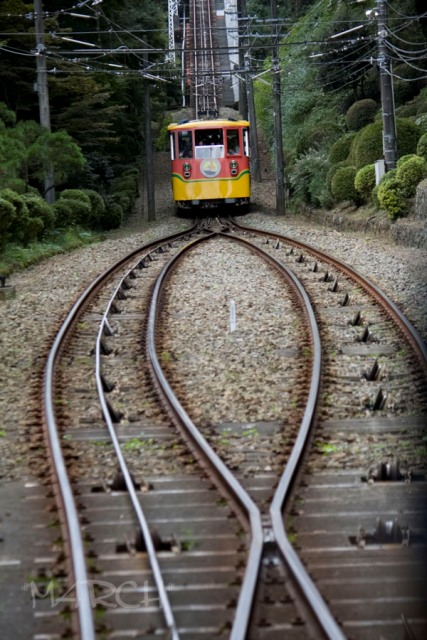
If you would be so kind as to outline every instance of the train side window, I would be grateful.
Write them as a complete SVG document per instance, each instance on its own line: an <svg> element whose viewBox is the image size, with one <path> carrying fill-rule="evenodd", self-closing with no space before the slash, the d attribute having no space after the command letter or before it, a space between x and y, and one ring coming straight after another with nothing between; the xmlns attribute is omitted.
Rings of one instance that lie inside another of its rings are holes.
<svg viewBox="0 0 427 640"><path fill-rule="evenodd" d="M227 130L227 155L241 155L239 140L239 134L238 130L234 129L235 130Z"/></svg>
<svg viewBox="0 0 427 640"><path fill-rule="evenodd" d="M170 148L171 160L175 160L175 135L172 131L169 136L170 144Z"/></svg>
<svg viewBox="0 0 427 640"><path fill-rule="evenodd" d="M178 133L178 140L179 158L193 158L193 153L192 142L191 131L180 130Z"/></svg>
<svg viewBox="0 0 427 640"><path fill-rule="evenodd" d="M250 155L249 136L249 131L247 128L243 129L243 141L244 155L249 157Z"/></svg>

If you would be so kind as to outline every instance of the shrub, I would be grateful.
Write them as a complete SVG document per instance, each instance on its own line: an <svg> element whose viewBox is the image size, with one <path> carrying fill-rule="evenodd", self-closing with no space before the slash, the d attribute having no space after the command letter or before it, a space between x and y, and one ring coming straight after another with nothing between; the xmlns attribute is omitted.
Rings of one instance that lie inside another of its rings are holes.
<svg viewBox="0 0 427 640"><path fill-rule="evenodd" d="M25 234L25 227L29 214L28 209L24 201L23 197L10 189L7 188L0 190L0 197L10 202L13 206L13 215L10 221L9 232L13 239L19 242L23 241Z"/></svg>
<svg viewBox="0 0 427 640"><path fill-rule="evenodd" d="M390 177L386 180L382 180L378 188L377 196L379 205L387 214L390 219L394 220L405 215L406 213L406 202L401 191L401 186L397 177Z"/></svg>
<svg viewBox="0 0 427 640"><path fill-rule="evenodd" d="M44 229L53 229L55 222L55 213L53 209L41 196L33 194L25 194L22 196L27 207L31 218L38 218L42 220Z"/></svg>
<svg viewBox="0 0 427 640"><path fill-rule="evenodd" d="M44 224L42 219L38 217L32 217L28 216L22 220L22 223L20 233L20 240L24 246L28 245L29 243L39 239L43 236L44 228Z"/></svg>
<svg viewBox="0 0 427 640"><path fill-rule="evenodd" d="M397 169L409 160L415 157L416 159L417 155L415 154L408 154L399 158L396 164Z"/></svg>
<svg viewBox="0 0 427 640"><path fill-rule="evenodd" d="M88 189L82 191L89 197L91 205L91 225L97 226L100 222L105 211L105 202L102 196L98 192Z"/></svg>
<svg viewBox="0 0 427 640"><path fill-rule="evenodd" d="M113 201L109 201L106 205L104 213L100 221L101 228L105 230L114 229L119 228L122 222L124 217L123 209L118 203Z"/></svg>
<svg viewBox="0 0 427 640"><path fill-rule="evenodd" d="M84 190L76 189L66 189L60 193L60 198L69 200L78 200L83 202L91 206L91 201L89 196Z"/></svg>
<svg viewBox="0 0 427 640"><path fill-rule="evenodd" d="M356 173L356 168L352 166L346 166L338 169L332 179L331 184L331 190L335 201L340 202L348 200L358 203L360 201L360 197L355 188L354 184Z"/></svg>
<svg viewBox="0 0 427 640"><path fill-rule="evenodd" d="M289 174L289 181L292 188L294 198L308 204L316 206L323 206L324 204L326 174L328 170L329 166L325 153L320 151L312 150L299 158L296 162Z"/></svg>
<svg viewBox="0 0 427 640"><path fill-rule="evenodd" d="M374 163L363 167L357 171L355 178L354 185L357 191L361 194L365 201L367 201L371 198L373 189L374 189L376 184L375 167Z"/></svg>
<svg viewBox="0 0 427 640"><path fill-rule="evenodd" d="M400 185L400 188L403 196L409 198L415 195L417 184L427 176L427 163L424 158L415 155L415 156L409 158L397 168L396 178Z"/></svg>
<svg viewBox="0 0 427 640"><path fill-rule="evenodd" d="M65 198L60 197L53 206L57 222L60 227L68 227L83 223L90 219L91 213L91 205L80 199L75 200L67 197Z"/></svg>
<svg viewBox="0 0 427 640"><path fill-rule="evenodd" d="M355 102L348 110L346 116L346 122L347 126L350 131L358 131L370 123L374 121L375 115L378 109L377 103L373 100L368 98Z"/></svg>
<svg viewBox="0 0 427 640"><path fill-rule="evenodd" d="M15 208L13 204L8 200L0 196L0 246L3 246L5 244L7 237L7 232L15 215Z"/></svg>
<svg viewBox="0 0 427 640"><path fill-rule="evenodd" d="M110 202L114 202L121 206L123 215L126 217L131 214L133 205L134 199L132 192L128 191L121 191L119 192L114 192L110 197Z"/></svg>
<svg viewBox="0 0 427 640"><path fill-rule="evenodd" d="M361 168L366 165L371 164L383 157L383 149L382 138L383 126L382 122L375 122L368 125L359 131L353 143L350 156L352 162L357 168ZM399 155L413 154L416 151L418 139L420 138L421 130L418 126L409 120L403 119L397 119L397 143Z"/></svg>
<svg viewBox="0 0 427 640"><path fill-rule="evenodd" d="M329 161L333 164L344 161L347 159L350 153L351 145L355 137L356 133L348 133L340 138L330 147L329 152Z"/></svg>
<svg viewBox="0 0 427 640"><path fill-rule="evenodd" d="M331 188L332 180L334 176L338 169L344 167L349 166L347 161L342 161L336 163L330 167L326 175L326 184L327 188L331 193Z"/></svg>
<svg viewBox="0 0 427 640"><path fill-rule="evenodd" d="M417 154L427 160L427 133L424 133L420 138L417 145Z"/></svg>

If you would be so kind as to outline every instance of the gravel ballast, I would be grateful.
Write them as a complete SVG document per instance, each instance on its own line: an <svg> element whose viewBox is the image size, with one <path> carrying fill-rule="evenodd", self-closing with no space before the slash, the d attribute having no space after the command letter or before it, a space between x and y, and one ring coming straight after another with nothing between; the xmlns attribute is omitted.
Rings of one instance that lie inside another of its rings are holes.
<svg viewBox="0 0 427 640"><path fill-rule="evenodd" d="M20 526L19 509L25 509L25 503L17 499L13 512L9 510L11 492L16 490L17 482L22 487L34 478L30 469L31 455L27 440L26 428L33 399L31 385L34 381L34 374L42 369L47 351L61 320L78 296L95 277L132 249L162 236L190 226L190 221L173 217L168 171L156 172L159 177L156 193L158 222L148 223L144 212L140 211L130 219L125 229L110 234L107 240L67 254L59 255L20 273L13 274L7 283L16 287L16 298L0 301L0 341L1 349L0 372L2 391L0 398L0 523L8 518L9 530L14 531L14 548L19 548ZM333 254L354 267L382 288L403 310L426 340L427 334L426 303L427 285L426 278L427 250L398 246L386 237L336 230L292 216L277 216L272 213L259 213L261 204L263 211L272 211L273 181L266 181L254 187L254 200L253 213L238 218L239 223L256 226L307 242ZM8 564L2 567L3 578L0 584L0 597L3 589L20 590L26 574L7 570ZM11 554L8 536L0 533L0 553L7 559ZM33 525L42 526L47 515L40 511L40 522ZM27 597L28 613L31 617L31 602ZM166 166L167 154L162 159L162 166Z"/></svg>

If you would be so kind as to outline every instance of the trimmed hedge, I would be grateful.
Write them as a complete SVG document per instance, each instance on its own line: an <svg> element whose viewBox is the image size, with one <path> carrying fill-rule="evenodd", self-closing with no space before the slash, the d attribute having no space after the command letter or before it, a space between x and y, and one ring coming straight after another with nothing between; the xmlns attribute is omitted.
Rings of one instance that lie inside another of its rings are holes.
<svg viewBox="0 0 427 640"><path fill-rule="evenodd" d="M119 228L124 218L124 214L123 209L119 203L110 200L106 204L106 208L101 222L103 230L107 230Z"/></svg>
<svg viewBox="0 0 427 640"><path fill-rule="evenodd" d="M355 188L354 184L356 173L356 168L352 166L345 167L342 167L337 170L331 181L331 189L334 199L337 203L349 200L357 203L360 201L360 197Z"/></svg>
<svg viewBox="0 0 427 640"><path fill-rule="evenodd" d="M15 209L12 203L4 197L0 197L0 246L2 246L6 243L7 235L11 222L14 217L15 213Z"/></svg>
<svg viewBox="0 0 427 640"><path fill-rule="evenodd" d="M363 167L357 171L355 178L354 185L356 189L366 201L371 199L373 190L376 184L375 167L374 163Z"/></svg>
<svg viewBox="0 0 427 640"><path fill-rule="evenodd" d="M76 189L68 189L61 192L59 198L53 206L59 226L63 227L76 226L74 225L92 226L92 204L90 196L84 190Z"/></svg>
<svg viewBox="0 0 427 640"><path fill-rule="evenodd" d="M425 159L419 156L414 155L414 156L408 158L398 166L396 176L397 181L399 182L402 195L407 198L415 197L416 187L427 175L427 163Z"/></svg>
<svg viewBox="0 0 427 640"><path fill-rule="evenodd" d="M53 209L40 195L32 194L23 194L22 197L28 209L30 217L37 217L43 221L44 230L49 230L54 228L55 222L55 213Z"/></svg>
<svg viewBox="0 0 427 640"><path fill-rule="evenodd" d="M91 225L96 227L100 225L103 217L105 213L105 202L102 196L97 192L93 190L87 189L83 189L83 193L88 196L90 201L91 207L91 214L90 221Z"/></svg>
<svg viewBox="0 0 427 640"><path fill-rule="evenodd" d="M352 143L357 133L353 132L346 134L340 138L333 144L331 146L329 150L329 161L333 164L347 160L349 156L351 148Z"/></svg>
<svg viewBox="0 0 427 640"><path fill-rule="evenodd" d="M375 116L378 109L378 106L375 100L367 98L356 102L348 109L346 116L346 122L347 126L350 131L358 131L370 123L374 121Z"/></svg>
<svg viewBox="0 0 427 640"><path fill-rule="evenodd" d="M396 176L392 176L385 180L381 181L377 193L378 202L380 207L385 210L389 218L393 220L406 215L406 201L402 193L400 183Z"/></svg>
<svg viewBox="0 0 427 640"><path fill-rule="evenodd" d="M418 155L422 157L426 160L427 160L427 133L424 133L420 138L418 142L416 151Z"/></svg>
<svg viewBox="0 0 427 640"><path fill-rule="evenodd" d="M375 122L368 125L359 131L353 142L350 157L353 164L359 169L383 157L383 145L382 141L383 127L382 122ZM408 119L397 119L396 123L397 127L397 140L398 152L400 156L415 153L418 141L421 136L422 132L421 128Z"/></svg>

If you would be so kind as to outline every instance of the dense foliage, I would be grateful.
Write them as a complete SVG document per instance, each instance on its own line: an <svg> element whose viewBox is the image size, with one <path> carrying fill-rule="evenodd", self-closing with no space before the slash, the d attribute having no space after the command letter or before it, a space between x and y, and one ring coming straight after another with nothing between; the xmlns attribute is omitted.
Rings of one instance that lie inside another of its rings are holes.
<svg viewBox="0 0 427 640"><path fill-rule="evenodd" d="M152 129L161 128L165 109L179 104L179 82L156 73L156 65L164 65L164 49L167 45L167 0L106 0L102 3L78 3L73 7L65 0L43 0L45 41L45 49L37 50L33 4L18 0L0 0L0 18L2 26L0 45L0 188L2 195L0 206L0 226L3 241L31 242L45 236L53 228L81 225L101 229L116 228L132 210L138 191L139 174L143 159L145 117L144 92L150 86ZM37 80L36 51L45 57L47 70L51 132L39 126L39 103L34 84ZM54 206L42 204L48 171L53 178L57 196ZM89 57L93 44L107 52L105 56Z"/></svg>
<svg viewBox="0 0 427 640"><path fill-rule="evenodd" d="M98 229L117 228L131 211L138 193L139 171L144 156L145 88L151 87L151 122L159 145L163 144L167 111L180 106L180 63L166 62L164 51L167 46L167 0L109 0L71 4L66 0L43 0L46 49L36 50L33 3L22 0L0 0L1 37L0 42L0 234L2 242L14 240L24 243L46 238L54 228L86 224ZM272 28L278 34L282 109L281 114L287 178L293 203L326 208L346 198L354 202L378 202L393 218L407 212L407 202L425 172L423 161L427 159L427 63L425 52L427 29L424 0L388 0L389 23L387 50L393 65L399 155L412 157L373 189L374 162L382 156L382 120L378 65L377 21L366 16L367 3L344 0L291 0L277 3L278 24L269 23L271 0L248 0L248 60L255 77L255 95L258 124L270 149L274 147L272 97ZM36 53L46 60L52 133L39 126L39 103L34 84L37 79ZM43 202L46 173L51 172L57 191L57 201L52 207ZM91 56L94 44L106 53L102 56Z"/></svg>
<svg viewBox="0 0 427 640"><path fill-rule="evenodd" d="M280 3L279 10L282 37L280 51L283 144L285 150L287 183L290 187L291 202L295 205L302 202L314 206L327 206L345 195L344 183L348 185L347 198L356 202L362 198L366 201L375 200L375 194L370 194L368 185L372 185L373 163L383 157L381 98L378 67L377 24L374 12L368 17L365 10L372 8L366 4L339 0L313 0L305 2ZM427 145L422 137L427 130L427 59L424 52L427 35L427 21L425 3L421 0L389 0L387 4L389 31L387 35L387 51L392 63L397 122L397 143L399 156L414 153L425 157ZM269 145L273 147L273 116L271 108L272 87L265 83L266 76L255 83L258 125L262 128ZM397 192L397 188L390 186L380 192L384 204L383 191L401 216L406 208L400 206L403 194L413 193L413 188ZM268 17L269 0L248 1L250 16ZM328 162L322 165L320 176L326 176L325 181L319 180L319 158L327 155ZM271 69L271 58L267 47L263 70ZM355 170L358 176L358 186L350 185L350 177ZM370 167L366 172L358 173L365 166Z"/></svg>

